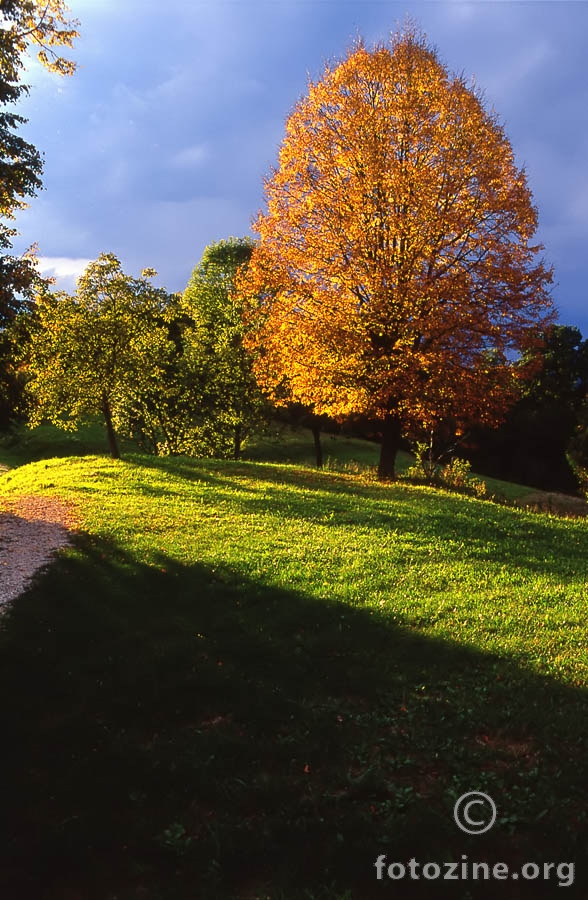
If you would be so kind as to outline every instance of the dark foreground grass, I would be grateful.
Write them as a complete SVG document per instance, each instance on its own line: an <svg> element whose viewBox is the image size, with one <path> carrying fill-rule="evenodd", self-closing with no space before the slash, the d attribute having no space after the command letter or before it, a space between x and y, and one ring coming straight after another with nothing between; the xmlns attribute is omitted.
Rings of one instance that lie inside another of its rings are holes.
<svg viewBox="0 0 588 900"><path fill-rule="evenodd" d="M467 898L588 896L586 674L588 664L585 587L588 532L585 522L543 517L428 489L382 486L345 476L284 466L145 459L119 463L93 457L29 465L0 477L0 494L55 493L75 501L84 530L73 547L3 616L0 637L0 680L2 723L0 897L99 900L191 900L213 898L292 900L370 900L374 897ZM390 862L504 862L518 870L525 862L575 862L575 884L561 888L554 869L550 880L377 882L374 861L380 853ZM456 798L472 789L486 791L498 805L498 821L490 832L473 838L457 830L452 813Z"/></svg>

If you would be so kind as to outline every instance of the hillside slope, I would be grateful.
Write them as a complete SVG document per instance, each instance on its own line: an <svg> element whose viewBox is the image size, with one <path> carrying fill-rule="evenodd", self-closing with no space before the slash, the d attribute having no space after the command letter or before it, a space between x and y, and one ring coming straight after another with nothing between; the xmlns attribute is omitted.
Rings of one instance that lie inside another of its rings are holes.
<svg viewBox="0 0 588 900"><path fill-rule="evenodd" d="M489 859L519 866L528 860L579 859L586 840L584 732L588 657L585 590L588 530L585 522L536 515L426 488L382 486L361 478L282 465L136 457L125 462L86 457L33 463L0 476L0 499L29 494L58 497L72 505L81 529L73 545L4 615L0 640L0 691L6 735L2 814L10 838L0 870L8 897L22 888L49 897L235 898L369 898L381 893L373 865L380 852L393 859ZM496 827L483 836L470 837L457 829L451 812L457 796L471 790L486 790L500 809ZM432 896L429 884L403 884L403 896ZM534 881L532 897L553 896L552 882ZM501 897L525 897L515 882L504 882Z"/></svg>

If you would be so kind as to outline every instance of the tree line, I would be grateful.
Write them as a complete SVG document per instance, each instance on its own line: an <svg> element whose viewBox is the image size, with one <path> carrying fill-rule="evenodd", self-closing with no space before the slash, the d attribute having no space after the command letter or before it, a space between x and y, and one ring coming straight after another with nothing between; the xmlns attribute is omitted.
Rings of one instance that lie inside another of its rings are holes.
<svg viewBox="0 0 588 900"><path fill-rule="evenodd" d="M129 437L150 453L179 455L239 455L242 441L260 422L265 402L253 376L250 355L244 346L242 309L234 290L236 271L251 256L253 241L247 238L216 242L207 248L183 294L173 294L153 286L154 269L145 269L138 278L125 274L115 254L105 253L89 265L78 281L76 295L46 290L38 295L35 306L20 318L20 329L27 332L20 361L30 424L36 425L46 420L71 431L91 415L103 416L112 458L120 457L119 436Z"/></svg>
<svg viewBox="0 0 588 900"><path fill-rule="evenodd" d="M258 238L232 238L209 245L182 295L153 286L153 269L129 276L114 253L104 253L85 270L73 295L55 290L36 273L33 259L3 256L0 271L0 400L4 422L26 407L31 423L47 420L74 429L85 415L103 415L112 456L120 455L119 436L131 437L150 453L239 455L243 440L272 409L284 408L307 416L319 454L318 421L365 423L381 438L379 478L394 478L397 449L407 440L440 449L458 445L476 461L477 468L511 478L552 447L552 462L532 477L572 483L565 453L571 451L579 473L585 458L586 343L576 329L557 325L550 290L553 274L535 240L537 214L523 169L517 168L512 148L496 115L487 111L480 93L446 69L415 26L408 25L387 43L368 48L359 40L341 61L327 66L289 115L276 167L264 184L265 206L253 226ZM72 44L76 31L61 0L8 0L2 5L0 124L3 153L1 215L7 219L40 187L40 156L16 134L23 120L10 109L26 89L20 80L23 56L32 41L39 45L41 62L65 75L75 67L57 51ZM13 232L3 225L0 242L7 249Z"/></svg>

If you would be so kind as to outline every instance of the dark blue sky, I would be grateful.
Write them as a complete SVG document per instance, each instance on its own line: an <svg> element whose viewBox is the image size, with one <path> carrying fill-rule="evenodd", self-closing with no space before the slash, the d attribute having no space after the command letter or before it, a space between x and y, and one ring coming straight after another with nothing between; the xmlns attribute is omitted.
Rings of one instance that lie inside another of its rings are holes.
<svg viewBox="0 0 588 900"><path fill-rule="evenodd" d="M539 239L545 244L545 256L555 267L554 299L563 323L579 325L588 337L588 53L588 4L581 2L379 2L375 0L166 0L69 0L72 13L80 19L82 35L74 54L81 67L75 77L65 80L46 74L36 62L29 67L30 94L19 110L30 119L25 136L45 152L44 190L16 220L21 234L14 247L19 251L38 241L44 271L60 276L59 285L71 289L74 276L102 251L113 251L132 275L151 265L159 271L158 284L182 291L205 246L215 239L249 233L251 220L263 202L262 179L275 160L289 110L305 89L308 76L319 77L325 61L340 57L358 33L369 43L384 40L410 15L418 22L448 68L474 78L502 120L520 165L525 165L540 217Z"/></svg>

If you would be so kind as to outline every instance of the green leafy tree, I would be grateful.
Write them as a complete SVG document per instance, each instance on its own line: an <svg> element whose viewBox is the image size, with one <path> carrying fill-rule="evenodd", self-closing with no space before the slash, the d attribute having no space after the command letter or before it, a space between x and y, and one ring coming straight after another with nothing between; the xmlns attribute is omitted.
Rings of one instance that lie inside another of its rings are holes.
<svg viewBox="0 0 588 900"><path fill-rule="evenodd" d="M165 345L161 347L156 363L159 377L136 382L127 392L118 409L118 419L121 430L147 451L161 455L206 455L210 453L209 443L202 434L201 419L202 400L204 392L203 377L199 364L194 362L187 350L185 336L193 324L182 308L181 295L171 295L166 309L154 319L153 327L159 329L166 339Z"/></svg>
<svg viewBox="0 0 588 900"><path fill-rule="evenodd" d="M26 366L28 379L26 389L33 402L30 418L31 426L47 420L67 430L73 430L85 419L98 413L102 415L106 426L110 451L113 458L120 457L118 431L127 432L132 411L139 417L150 399L158 395L176 351L167 326L171 298L165 290L153 286L149 281L156 273L151 269L145 269L139 279L124 273L116 256L106 252L89 265L79 280L76 295L43 293L36 304Z"/></svg>
<svg viewBox="0 0 588 900"><path fill-rule="evenodd" d="M200 263L194 270L183 296L184 309L193 326L185 332L184 352L191 378L201 386L200 412L201 420L200 426L214 452L225 454L231 452L235 459L239 457L243 440L255 425L259 423L264 403L252 371L252 356L243 346L244 324L242 299L235 293L235 281L238 272L247 266L255 245L253 238L228 238L211 244L205 250Z"/></svg>
<svg viewBox="0 0 588 900"><path fill-rule="evenodd" d="M41 187L42 161L39 151L18 133L27 120L14 112L14 106L29 89L21 80L28 48L35 48L39 59L46 68L63 75L72 74L76 65L59 53L60 48L72 46L77 33L75 20L67 20L68 8L61 0L3 0L0 4L0 426L5 425L17 402L17 382L14 363L14 336L10 330L17 314L31 297L39 278L35 265L34 251L18 257L9 252L16 232L11 223L17 211L26 205L26 198L32 197Z"/></svg>

